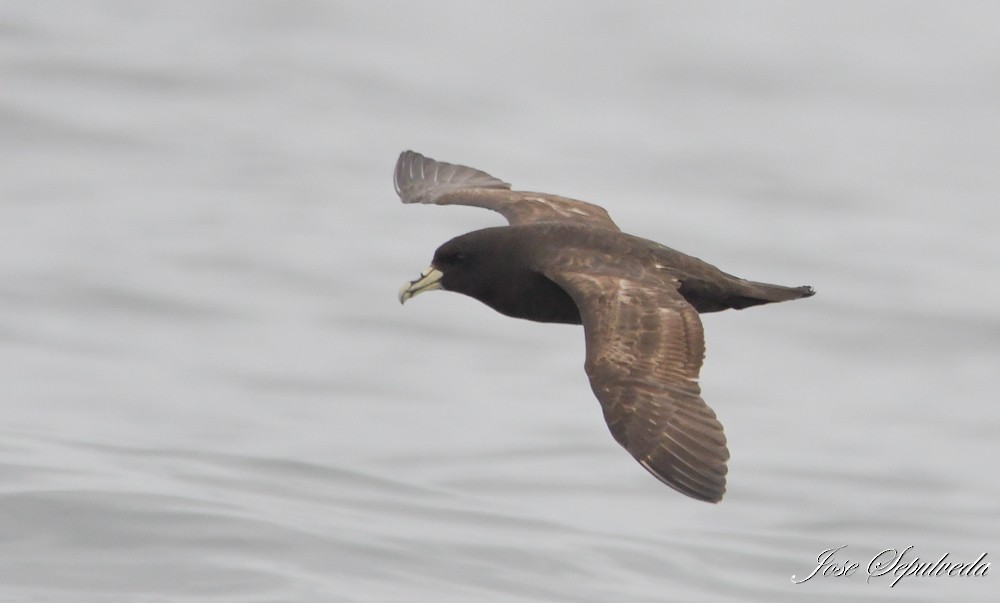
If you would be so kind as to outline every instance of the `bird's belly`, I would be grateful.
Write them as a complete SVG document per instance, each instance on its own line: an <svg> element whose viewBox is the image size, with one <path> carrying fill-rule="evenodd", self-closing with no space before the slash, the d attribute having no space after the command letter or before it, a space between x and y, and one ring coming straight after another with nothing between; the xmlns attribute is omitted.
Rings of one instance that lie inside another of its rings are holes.
<svg viewBox="0 0 1000 603"><path fill-rule="evenodd" d="M558 285L541 275L535 275L531 279L517 278L518 287L495 289L491 295L477 297L495 310L507 316L548 323L582 324L579 310L572 298Z"/></svg>

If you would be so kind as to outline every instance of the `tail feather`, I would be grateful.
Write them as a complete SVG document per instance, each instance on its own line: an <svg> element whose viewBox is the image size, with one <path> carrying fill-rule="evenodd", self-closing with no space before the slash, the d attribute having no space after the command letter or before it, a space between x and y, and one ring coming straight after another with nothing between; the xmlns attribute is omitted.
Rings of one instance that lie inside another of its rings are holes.
<svg viewBox="0 0 1000 603"><path fill-rule="evenodd" d="M809 297L815 294L815 290L810 286L789 287L750 281L745 282L745 288L728 300L732 308L741 309L748 307Z"/></svg>

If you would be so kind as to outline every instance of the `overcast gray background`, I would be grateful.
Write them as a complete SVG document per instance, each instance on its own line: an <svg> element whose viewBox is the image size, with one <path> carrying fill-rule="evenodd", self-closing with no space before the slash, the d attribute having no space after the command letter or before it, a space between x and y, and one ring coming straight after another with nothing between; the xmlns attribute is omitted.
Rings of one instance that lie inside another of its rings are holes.
<svg viewBox="0 0 1000 603"><path fill-rule="evenodd" d="M971 561L1000 543L998 453L1000 110L1000 6L995 3L875 2L0 2L0 601L765 601L986 600L997 578L908 578L890 590L888 579L820 578L795 586L823 549L847 544L842 556L865 564L882 549L912 546L920 558ZM747 278L818 288L814 299L704 317L708 351L703 392L726 426L732 452L729 493L718 507L689 500L652 479L612 441L583 373L582 330L511 320L459 295L434 293L399 308L396 289L427 265L437 244L468 230L504 223L499 216L472 208L403 207L392 192L391 173L397 154L407 148L488 171L521 187L600 202L624 229L691 253Z"/></svg>

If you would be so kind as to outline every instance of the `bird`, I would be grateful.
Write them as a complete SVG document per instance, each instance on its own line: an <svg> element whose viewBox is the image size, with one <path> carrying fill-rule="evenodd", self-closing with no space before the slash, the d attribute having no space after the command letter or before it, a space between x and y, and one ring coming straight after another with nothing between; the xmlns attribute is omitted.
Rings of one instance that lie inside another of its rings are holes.
<svg viewBox="0 0 1000 603"><path fill-rule="evenodd" d="M511 190L511 185L481 170L435 160L410 150L400 154L394 170L394 188L403 203L474 206L499 212L509 225L476 230L453 238L436 249L429 267L399 290L400 304L422 293L438 289L468 295L506 316L540 322L583 325L586 350L584 368L613 438L648 472L675 490L697 500L716 503L723 499L730 455L722 424L702 397L699 376L705 354L704 332L699 314L792 300L815 295L811 286L788 287L747 280L727 273L704 261L661 244L622 232L602 206L551 194Z"/></svg>

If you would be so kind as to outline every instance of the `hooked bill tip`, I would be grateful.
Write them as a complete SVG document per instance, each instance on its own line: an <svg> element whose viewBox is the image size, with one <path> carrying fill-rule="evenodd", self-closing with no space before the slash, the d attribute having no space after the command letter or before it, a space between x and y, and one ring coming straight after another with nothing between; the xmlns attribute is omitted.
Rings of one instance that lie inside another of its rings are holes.
<svg viewBox="0 0 1000 603"><path fill-rule="evenodd" d="M403 285L400 290L398 297L401 304L405 304L407 300L423 292L441 288L441 280L444 276L442 272L431 266L421 273L420 277Z"/></svg>

